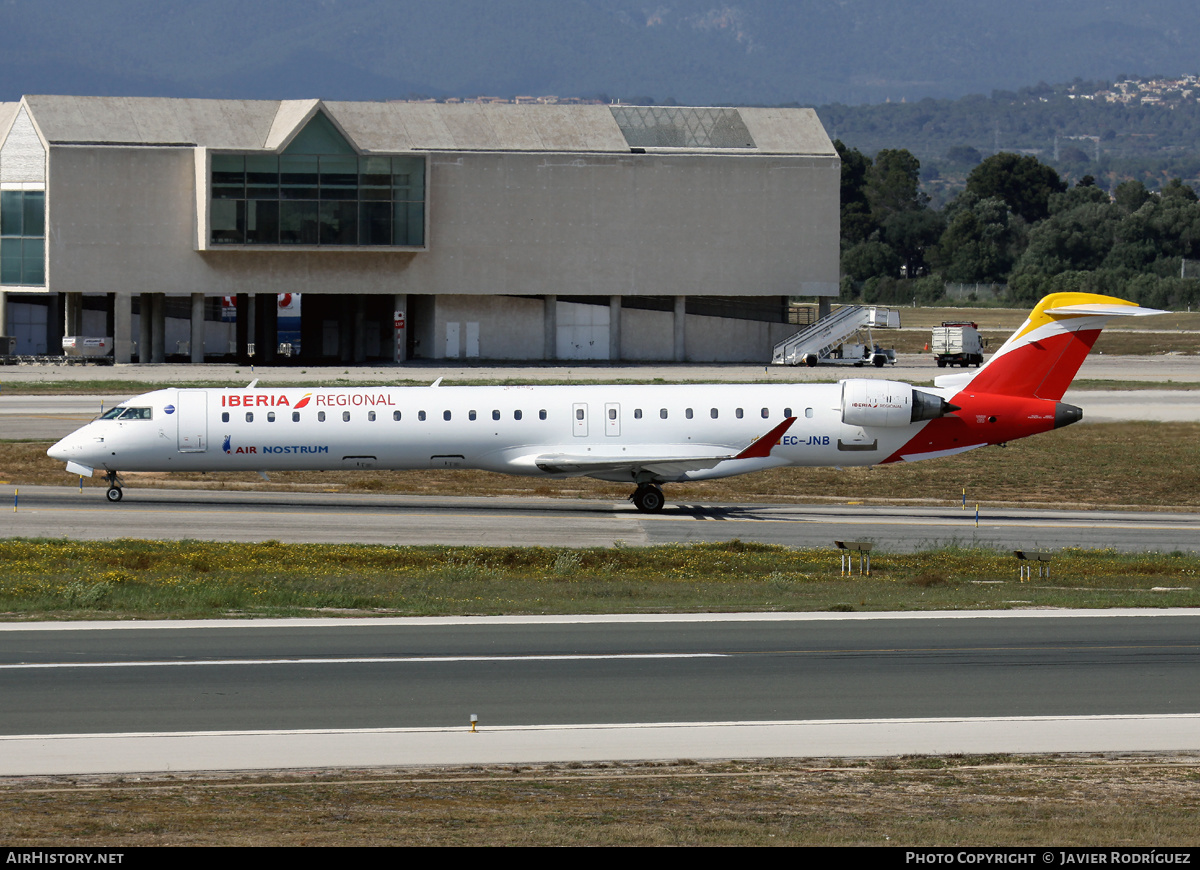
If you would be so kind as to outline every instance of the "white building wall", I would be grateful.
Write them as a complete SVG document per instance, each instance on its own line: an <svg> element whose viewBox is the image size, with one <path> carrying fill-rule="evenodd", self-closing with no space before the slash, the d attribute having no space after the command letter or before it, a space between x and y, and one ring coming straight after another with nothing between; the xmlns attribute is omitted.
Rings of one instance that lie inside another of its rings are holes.
<svg viewBox="0 0 1200 870"><path fill-rule="evenodd" d="M432 329L425 332L422 344L433 345L418 347L419 355L425 358L447 358L447 332L457 332L457 353L452 358L460 359L477 358L487 360L540 359L543 342L543 300L506 297L478 297L459 295L436 296ZM477 354L470 356L472 323L477 337Z"/></svg>

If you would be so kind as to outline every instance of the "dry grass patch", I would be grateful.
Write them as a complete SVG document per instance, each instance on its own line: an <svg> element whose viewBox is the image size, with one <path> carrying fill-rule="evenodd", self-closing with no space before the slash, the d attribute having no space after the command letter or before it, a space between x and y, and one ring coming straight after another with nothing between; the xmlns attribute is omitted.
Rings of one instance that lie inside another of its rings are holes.
<svg viewBox="0 0 1200 870"><path fill-rule="evenodd" d="M981 757L955 756L888 759L587 764L360 771L310 771L254 775L161 775L129 781L114 777L32 778L0 783L0 839L12 846L271 845L671 845L1104 846L1189 847L1200 841L1200 781L1197 757Z"/></svg>

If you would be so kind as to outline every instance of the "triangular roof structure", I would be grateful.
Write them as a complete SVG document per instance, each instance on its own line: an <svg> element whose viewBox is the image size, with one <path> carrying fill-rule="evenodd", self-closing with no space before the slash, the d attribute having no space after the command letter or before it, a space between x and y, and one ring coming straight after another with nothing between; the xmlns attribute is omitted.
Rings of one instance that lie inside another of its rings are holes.
<svg viewBox="0 0 1200 870"><path fill-rule="evenodd" d="M193 146L236 151L284 151L320 111L358 153L402 153L408 151L590 152L630 153L631 143L609 105L548 105L345 102L313 100L265 101L110 97L27 96L24 100L48 144ZM670 150L701 153L734 149L747 153L836 157L836 151L812 109L691 109L687 107L661 107L655 112L684 128L702 113L724 112L741 122L732 128L748 132L750 142L719 142L701 137L684 141ZM0 104L0 123L4 120L11 104Z"/></svg>

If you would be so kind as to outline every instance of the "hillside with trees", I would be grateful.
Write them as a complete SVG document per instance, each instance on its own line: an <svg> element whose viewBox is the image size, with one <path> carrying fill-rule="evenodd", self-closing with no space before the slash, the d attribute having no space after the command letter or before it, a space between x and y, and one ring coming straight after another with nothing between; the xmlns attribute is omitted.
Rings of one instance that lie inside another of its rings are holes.
<svg viewBox="0 0 1200 870"><path fill-rule="evenodd" d="M842 157L842 298L894 304L941 301L947 284L1007 285L1003 298L1012 303L1030 303L1051 292L1084 291L1114 295L1154 307L1179 308L1200 303L1200 280L1181 276L1184 261L1200 259L1200 203L1192 187L1175 178L1153 191L1140 180L1123 180L1110 194L1087 175L1072 185L1036 157L1002 152L982 160L966 177L964 189L939 209L920 188L921 163L909 150L883 149L872 159L838 141L834 143Z"/></svg>

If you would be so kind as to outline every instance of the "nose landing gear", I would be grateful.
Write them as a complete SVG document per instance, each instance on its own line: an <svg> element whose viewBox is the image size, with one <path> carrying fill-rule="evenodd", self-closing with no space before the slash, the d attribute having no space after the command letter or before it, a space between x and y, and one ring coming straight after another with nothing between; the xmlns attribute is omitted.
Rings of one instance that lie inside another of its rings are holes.
<svg viewBox="0 0 1200 870"><path fill-rule="evenodd" d="M654 484L639 484L635 492L629 497L639 511L650 513L658 512L663 509L665 501L661 488Z"/></svg>
<svg viewBox="0 0 1200 870"><path fill-rule="evenodd" d="M116 471L109 470L105 475L105 479L109 485L106 494L107 500L111 503L115 503L120 502L123 496L122 486Z"/></svg>

